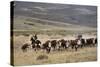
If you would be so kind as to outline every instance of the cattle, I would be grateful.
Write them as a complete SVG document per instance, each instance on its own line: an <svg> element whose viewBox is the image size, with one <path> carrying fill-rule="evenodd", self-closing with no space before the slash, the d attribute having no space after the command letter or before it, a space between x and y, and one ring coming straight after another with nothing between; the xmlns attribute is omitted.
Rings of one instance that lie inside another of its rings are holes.
<svg viewBox="0 0 100 67"><path fill-rule="evenodd" d="M68 48L70 47L76 51L77 51L78 48L81 48L91 46L89 47L94 46L97 44L97 38L91 38L85 39L81 37L83 36L80 36L76 39L72 40L68 40L62 39L58 40L54 39L56 40L48 40L46 41L42 44L41 45L41 41L36 38L35 40L34 37L31 37L31 43L32 47L35 51L41 49L46 50L47 53L50 53L52 49L55 50L57 49L58 50L70 49ZM27 43L25 44L20 48L24 51L22 52L26 52L27 51L27 47L28 49L30 45Z"/></svg>
<svg viewBox="0 0 100 67"><path fill-rule="evenodd" d="M59 50L64 49L68 49L70 45L70 40L66 40L62 39L60 40L59 40L57 45Z"/></svg>
<svg viewBox="0 0 100 67"><path fill-rule="evenodd" d="M51 45L50 40L47 40L46 42L42 44L42 48L44 51L45 49L47 53L50 53L51 47Z"/></svg>
<svg viewBox="0 0 100 67"><path fill-rule="evenodd" d="M70 40L70 45L72 49L76 49L74 50L77 51L78 45L77 44L77 40Z"/></svg>
<svg viewBox="0 0 100 67"><path fill-rule="evenodd" d="M95 38L94 41L95 44L97 44L97 38Z"/></svg>
<svg viewBox="0 0 100 67"><path fill-rule="evenodd" d="M83 46L84 48L86 44L85 39L82 38L81 41L82 44L81 49Z"/></svg>
<svg viewBox="0 0 100 67"><path fill-rule="evenodd" d="M93 46L96 46L97 44L97 38L93 38Z"/></svg>
<svg viewBox="0 0 100 67"><path fill-rule="evenodd" d="M64 48L68 49L70 46L70 40L66 40L66 47Z"/></svg>
<svg viewBox="0 0 100 67"><path fill-rule="evenodd" d="M86 45L90 47L95 45L94 42L94 38L89 38L87 39L86 40Z"/></svg>
<svg viewBox="0 0 100 67"><path fill-rule="evenodd" d="M85 39L81 38L83 39L77 39L76 38L77 42L78 47L83 48L86 44Z"/></svg>
<svg viewBox="0 0 100 67"><path fill-rule="evenodd" d="M62 39L60 40L61 44L60 42L62 48L66 48L66 40Z"/></svg>
<svg viewBox="0 0 100 67"><path fill-rule="evenodd" d="M51 43L51 49L52 47L55 51L57 44L57 40L53 40L49 43Z"/></svg>
<svg viewBox="0 0 100 67"><path fill-rule="evenodd" d="M58 41L58 50L61 50L65 48L66 44L65 40L63 39L62 39Z"/></svg>
<svg viewBox="0 0 100 67"><path fill-rule="evenodd" d="M28 49L30 45L26 43L24 45L23 44L21 48L23 52L26 52L27 51L27 47Z"/></svg>
<svg viewBox="0 0 100 67"><path fill-rule="evenodd" d="M58 49L56 50L61 50L61 43L59 39L57 42L56 48Z"/></svg>

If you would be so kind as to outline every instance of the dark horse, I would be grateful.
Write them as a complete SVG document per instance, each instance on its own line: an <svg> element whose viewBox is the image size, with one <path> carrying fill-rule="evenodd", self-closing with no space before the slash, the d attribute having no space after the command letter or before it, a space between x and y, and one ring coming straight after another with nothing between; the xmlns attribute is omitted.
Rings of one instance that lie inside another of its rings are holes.
<svg viewBox="0 0 100 67"><path fill-rule="evenodd" d="M41 48L40 43L41 45L41 41L36 39L33 37L31 37L31 40L32 48L35 49L36 52L36 50Z"/></svg>
<svg viewBox="0 0 100 67"><path fill-rule="evenodd" d="M36 50L41 48L40 43L41 45L41 41L39 40L34 40L36 41L32 42L32 48L35 49L35 52Z"/></svg>

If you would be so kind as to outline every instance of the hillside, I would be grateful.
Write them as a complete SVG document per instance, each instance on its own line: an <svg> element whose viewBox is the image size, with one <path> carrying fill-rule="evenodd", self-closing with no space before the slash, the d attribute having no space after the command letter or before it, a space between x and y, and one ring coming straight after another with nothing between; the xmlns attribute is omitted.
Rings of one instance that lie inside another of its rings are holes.
<svg viewBox="0 0 100 67"><path fill-rule="evenodd" d="M14 20L14 30L31 30L29 31L36 30L52 30L56 29L59 30L57 29L62 30L73 30L71 31L78 30L84 30L82 31L86 30L84 31L89 30L96 30L96 28L89 27L85 26L83 26L72 24L61 22L55 21L45 20L36 18L21 16L16 16Z"/></svg>
<svg viewBox="0 0 100 67"><path fill-rule="evenodd" d="M65 4L59 4L45 3L29 2L27 2L15 1L14 8L14 16L22 16L36 18L46 20L53 21L62 22L66 23L79 25L83 26L96 27L97 27L97 8L96 6L92 6L84 5L85 6L81 5L77 5Z"/></svg>

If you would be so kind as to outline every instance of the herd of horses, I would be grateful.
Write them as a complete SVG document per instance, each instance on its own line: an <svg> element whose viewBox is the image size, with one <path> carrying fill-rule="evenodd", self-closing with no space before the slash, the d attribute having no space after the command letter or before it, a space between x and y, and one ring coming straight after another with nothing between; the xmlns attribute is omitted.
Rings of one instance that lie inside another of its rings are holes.
<svg viewBox="0 0 100 67"><path fill-rule="evenodd" d="M23 52L26 52L28 48L30 48L31 45L31 48L35 50L35 51L40 50L44 50L48 53L52 52L50 51L52 50L56 51L55 50L61 51L60 50L68 49L66 50L71 49L77 51L79 47L80 48L87 47L91 47L96 46L97 42L97 38L86 38L88 39L81 38L81 39L67 40L63 39L57 40L49 40L45 41L42 45L42 42L41 41L37 39L38 40L32 40L31 44L26 43L22 45L21 49L22 49Z"/></svg>

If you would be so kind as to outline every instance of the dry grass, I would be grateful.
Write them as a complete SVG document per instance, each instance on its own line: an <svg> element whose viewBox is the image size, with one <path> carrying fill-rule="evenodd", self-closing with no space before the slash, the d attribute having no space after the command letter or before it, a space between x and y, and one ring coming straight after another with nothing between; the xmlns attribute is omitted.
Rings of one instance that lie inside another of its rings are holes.
<svg viewBox="0 0 100 67"><path fill-rule="evenodd" d="M29 37L21 36L18 36L14 37L14 65L30 65L45 64L51 64L62 63L66 63L81 62L92 61L96 61L97 59L97 47L91 47L79 49L78 50L76 53L75 51L71 49L62 51L52 51L50 52L52 53L48 54L44 51L41 50L36 52L30 48L29 50L28 48L28 51L23 53L21 49L20 49L23 44L24 43L29 41ZM51 35L51 38L50 37L45 35L45 38L43 38L44 36L39 35L39 39L43 42L44 42L48 39L51 39L53 38L52 37ZM52 39L54 39L58 38L56 39L58 39L62 38L61 36L55 36L55 38ZM68 40L69 39L71 39L70 35L68 39L68 37L67 35ZM40 60L36 59L40 56ZM42 55L42 60L41 58ZM64 36L63 39L64 38L65 38Z"/></svg>
<svg viewBox="0 0 100 67"><path fill-rule="evenodd" d="M51 63L53 64L56 63L54 64L59 63L66 63L79 62L94 61L98 60L97 59L97 54L96 47L92 47L90 48L86 48L80 49L76 52L72 50L66 51L67 50L63 51L58 51L60 52L56 51L53 51L49 54L46 53L42 51L34 52L33 50L27 51L29 52L24 53L21 51L14 53L14 65L30 65L34 64L32 65L39 64L51 64ZM39 56L42 56L42 59L38 60L37 58L39 58Z"/></svg>

